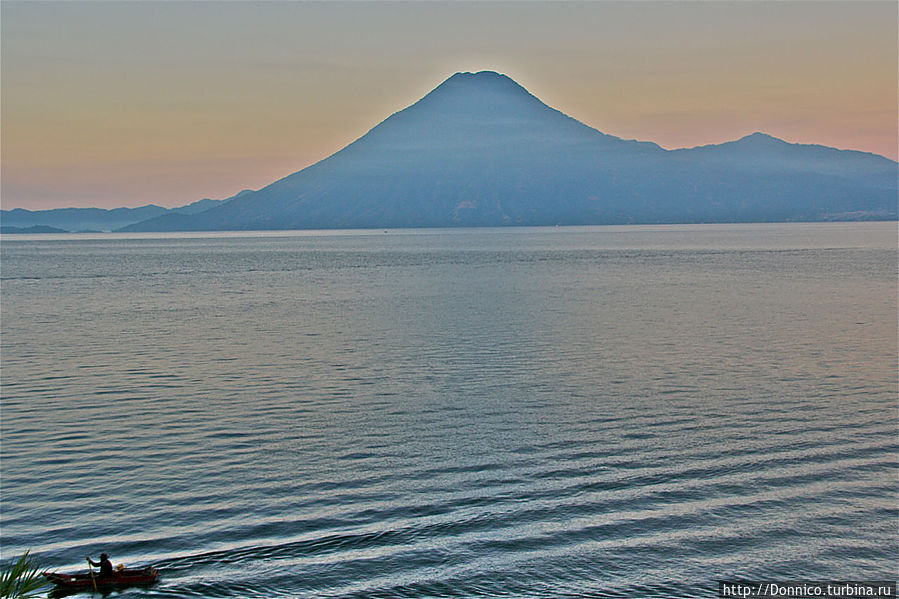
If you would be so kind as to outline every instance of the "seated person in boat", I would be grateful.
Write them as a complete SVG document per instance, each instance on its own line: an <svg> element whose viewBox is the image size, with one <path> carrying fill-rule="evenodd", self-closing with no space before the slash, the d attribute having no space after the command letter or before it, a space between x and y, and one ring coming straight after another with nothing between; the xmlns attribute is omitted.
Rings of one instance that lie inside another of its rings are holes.
<svg viewBox="0 0 899 599"><path fill-rule="evenodd" d="M90 565L101 568L98 577L101 578L112 577L114 574L113 567L108 555L105 553L101 553L99 562L93 562L88 555L87 560Z"/></svg>

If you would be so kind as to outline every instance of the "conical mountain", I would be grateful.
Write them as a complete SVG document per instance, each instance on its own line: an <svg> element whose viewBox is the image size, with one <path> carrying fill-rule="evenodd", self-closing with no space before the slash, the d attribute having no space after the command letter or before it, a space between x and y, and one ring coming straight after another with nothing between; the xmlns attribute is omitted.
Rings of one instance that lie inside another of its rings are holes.
<svg viewBox="0 0 899 599"><path fill-rule="evenodd" d="M810 167L810 153L821 147L790 144L769 136L745 138L735 143L671 152L651 143L624 140L598 131L544 104L507 76L487 71L455 74L416 103L386 119L362 137L330 157L255 192L247 193L199 215L169 215L132 226L128 230L192 230L533 225L766 220L818 220L849 213L876 216L895 215L896 163L879 156L829 149L828 161L850 165L826 172ZM759 168L759 153L770 156L779 169ZM741 148L753 159L741 162Z"/></svg>

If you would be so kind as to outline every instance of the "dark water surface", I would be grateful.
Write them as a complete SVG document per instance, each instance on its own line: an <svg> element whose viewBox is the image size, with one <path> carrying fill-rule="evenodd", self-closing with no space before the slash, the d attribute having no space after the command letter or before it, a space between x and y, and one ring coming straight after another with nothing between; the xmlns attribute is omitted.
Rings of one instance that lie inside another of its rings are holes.
<svg viewBox="0 0 899 599"><path fill-rule="evenodd" d="M163 578L155 587L121 592L120 597L713 597L718 579L895 579L898 554L896 223L864 223L138 236L6 236L2 242L2 558L30 548L52 569L82 569L85 554L111 553L114 563L158 565Z"/></svg>

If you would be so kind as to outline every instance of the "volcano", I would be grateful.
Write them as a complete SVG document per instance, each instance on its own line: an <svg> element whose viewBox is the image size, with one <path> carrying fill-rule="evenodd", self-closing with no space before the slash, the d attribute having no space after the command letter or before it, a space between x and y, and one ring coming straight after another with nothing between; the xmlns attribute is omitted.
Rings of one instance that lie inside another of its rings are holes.
<svg viewBox="0 0 899 599"><path fill-rule="evenodd" d="M732 222L806 221L897 218L897 163L874 154L809 145L791 144L760 132L726 144L668 151L653 143L626 140L600 132L545 104L506 75L486 71L453 75L419 101L384 120L359 139L325 159L256 191L245 193L199 214L168 214L126 227L127 231L291 229Z"/></svg>

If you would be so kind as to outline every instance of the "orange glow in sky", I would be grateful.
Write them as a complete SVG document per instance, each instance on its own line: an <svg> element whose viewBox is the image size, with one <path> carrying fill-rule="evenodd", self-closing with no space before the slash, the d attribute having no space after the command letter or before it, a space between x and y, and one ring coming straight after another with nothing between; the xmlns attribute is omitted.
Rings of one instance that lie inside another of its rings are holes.
<svg viewBox="0 0 899 599"><path fill-rule="evenodd" d="M363 134L392 113L409 106L455 72L490 69L507 74L546 103L608 134L656 142L667 148L722 143L759 130L792 142L815 143L897 157L897 3L893 2L363 2L24 2L4 0L0 8L2 79L2 208L42 209L59 207L180 206L206 197L225 198L245 188L259 188L326 157Z"/></svg>

